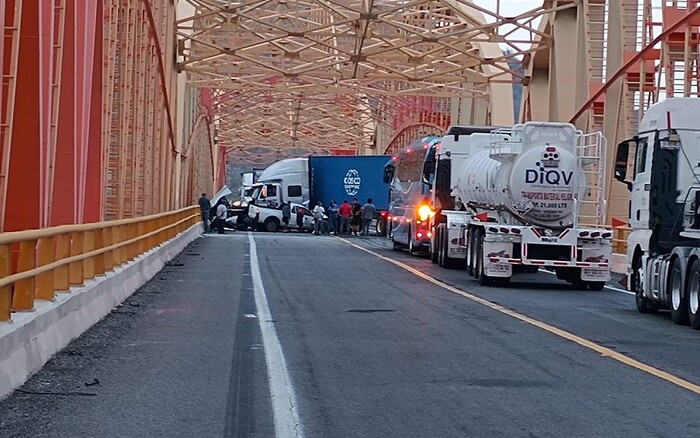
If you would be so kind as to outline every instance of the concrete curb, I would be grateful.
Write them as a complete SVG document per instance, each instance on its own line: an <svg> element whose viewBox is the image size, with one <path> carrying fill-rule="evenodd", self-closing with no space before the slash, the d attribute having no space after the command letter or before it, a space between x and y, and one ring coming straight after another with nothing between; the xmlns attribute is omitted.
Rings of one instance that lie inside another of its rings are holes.
<svg viewBox="0 0 700 438"><path fill-rule="evenodd" d="M201 235L201 224L197 223L184 232L112 272L87 282L84 286L72 288L68 293L59 293L53 301L37 301L35 311L25 313L14 313L12 322L0 325L0 400L10 394L36 372L55 354L96 323L148 281L163 267L165 262L175 257L190 243Z"/></svg>

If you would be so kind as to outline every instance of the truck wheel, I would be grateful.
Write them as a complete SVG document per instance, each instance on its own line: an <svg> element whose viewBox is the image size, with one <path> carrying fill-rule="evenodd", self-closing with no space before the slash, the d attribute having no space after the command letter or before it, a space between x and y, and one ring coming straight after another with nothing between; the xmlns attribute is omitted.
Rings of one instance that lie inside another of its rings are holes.
<svg viewBox="0 0 700 438"><path fill-rule="evenodd" d="M397 251L401 250L401 246L400 244L392 240L392 249L396 251Z"/></svg>
<svg viewBox="0 0 700 438"><path fill-rule="evenodd" d="M264 223L265 230L269 232L276 232L279 228L280 224L278 219L274 217L269 217L271 218L266 219Z"/></svg>
<svg viewBox="0 0 700 438"><path fill-rule="evenodd" d="M473 228L469 228L467 232L467 271L469 276L474 276L474 263L473 252L474 244L473 240L474 230Z"/></svg>
<svg viewBox="0 0 700 438"><path fill-rule="evenodd" d="M631 282L632 291L635 292L635 301L637 309L641 313L655 313L658 309L658 305L654 302L643 296L641 280L641 275L642 263L640 255L635 255L632 266L632 273Z"/></svg>
<svg viewBox="0 0 700 438"><path fill-rule="evenodd" d="M700 263L695 259L689 271L689 274L687 291L688 301L688 311L690 326L694 329L700 329Z"/></svg>
<svg viewBox="0 0 700 438"><path fill-rule="evenodd" d="M444 253L443 246L444 248L443 239L444 235L443 237L442 229L438 229L438 238L436 242L437 252L438 264L440 267L444 267Z"/></svg>
<svg viewBox="0 0 700 438"><path fill-rule="evenodd" d="M679 325L688 324L688 315L687 296L684 292L682 282L682 278L679 258L675 258L673 262L668 280L668 288L670 295L671 318L674 323Z"/></svg>
<svg viewBox="0 0 700 438"><path fill-rule="evenodd" d="M438 259L439 253L438 254L439 242L438 236L439 230L439 228L435 228L433 232L433 236L431 240L430 253L430 258L431 262L435 264L438 263Z"/></svg>
<svg viewBox="0 0 700 438"><path fill-rule="evenodd" d="M377 219L376 224L376 232L377 236L382 237L386 236L387 232L386 221L380 217L380 218Z"/></svg>
<svg viewBox="0 0 700 438"><path fill-rule="evenodd" d="M414 246L414 239L413 239L411 234L410 233L410 228L409 230L409 234L408 243L409 241L408 248L408 254L412 256L415 255L416 255L416 250Z"/></svg>
<svg viewBox="0 0 700 438"><path fill-rule="evenodd" d="M483 240L484 238L482 232L477 232L475 238L476 243L475 254L475 277L481 285L486 286L491 285L492 281L491 277L487 276L484 271L483 254Z"/></svg>

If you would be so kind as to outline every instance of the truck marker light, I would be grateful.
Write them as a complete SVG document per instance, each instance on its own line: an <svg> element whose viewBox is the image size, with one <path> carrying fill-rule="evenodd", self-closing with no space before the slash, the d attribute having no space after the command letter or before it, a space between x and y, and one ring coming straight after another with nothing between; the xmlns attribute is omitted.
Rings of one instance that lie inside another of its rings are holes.
<svg viewBox="0 0 700 438"><path fill-rule="evenodd" d="M579 237L588 237L589 233L588 231L582 231L579 233Z"/></svg>
<svg viewBox="0 0 700 438"><path fill-rule="evenodd" d="M514 234L521 234L521 230L517 228L513 228L512 230L511 228L511 232Z"/></svg>
<svg viewBox="0 0 700 438"><path fill-rule="evenodd" d="M498 229L494 227L490 227L489 226L488 231L494 233L498 233Z"/></svg>
<svg viewBox="0 0 700 438"><path fill-rule="evenodd" d="M601 235L602 238L608 238L612 237L612 233L608 232L606 232Z"/></svg>
<svg viewBox="0 0 700 438"><path fill-rule="evenodd" d="M590 235L591 238L596 238L600 236L600 232L592 232Z"/></svg>
<svg viewBox="0 0 700 438"><path fill-rule="evenodd" d="M503 233L507 234L511 231L507 228L503 228L505 227L501 228L500 227L500 232Z"/></svg>

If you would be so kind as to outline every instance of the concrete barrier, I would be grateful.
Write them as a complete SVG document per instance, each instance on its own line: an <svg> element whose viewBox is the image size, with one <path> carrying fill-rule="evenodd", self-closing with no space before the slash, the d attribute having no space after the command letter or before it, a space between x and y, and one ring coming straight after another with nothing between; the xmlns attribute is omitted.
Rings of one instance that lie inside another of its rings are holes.
<svg viewBox="0 0 700 438"><path fill-rule="evenodd" d="M86 282L84 286L72 288L69 292L59 293L53 301L36 301L36 309L32 312L13 314L12 322L0 325L0 400L10 394L36 372L55 354L96 323L148 281L163 267L165 262L175 257L190 243L201 235L202 226L198 223L177 236L111 272Z"/></svg>

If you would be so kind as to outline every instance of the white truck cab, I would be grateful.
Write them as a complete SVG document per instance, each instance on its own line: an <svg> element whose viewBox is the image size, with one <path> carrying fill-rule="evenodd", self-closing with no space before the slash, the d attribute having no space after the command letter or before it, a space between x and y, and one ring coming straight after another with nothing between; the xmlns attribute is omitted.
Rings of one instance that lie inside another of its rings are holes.
<svg viewBox="0 0 700 438"><path fill-rule="evenodd" d="M700 112L700 98L671 98L651 106L644 116L636 136L619 144L616 153L615 178L626 184L631 192L629 220L632 231L628 239L628 265L627 288L635 293L638 311L645 313L653 312L660 308L670 308L673 322L679 324L690 323L695 329L700 329L700 195L700 124L697 119Z"/></svg>

